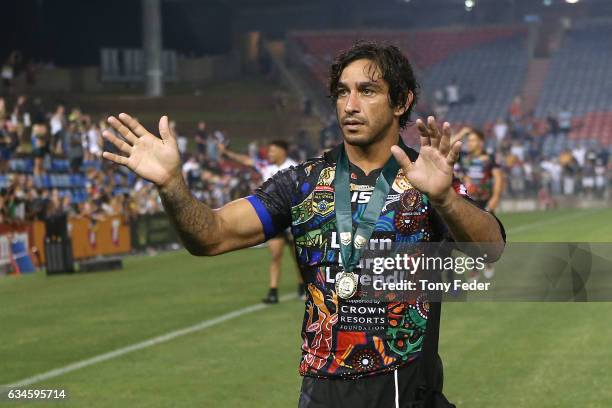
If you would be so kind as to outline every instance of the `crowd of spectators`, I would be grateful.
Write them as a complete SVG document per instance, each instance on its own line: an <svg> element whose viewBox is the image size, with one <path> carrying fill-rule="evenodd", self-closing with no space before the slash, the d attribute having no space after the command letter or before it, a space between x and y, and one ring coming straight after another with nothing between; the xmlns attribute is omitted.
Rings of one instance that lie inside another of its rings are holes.
<svg viewBox="0 0 612 408"><path fill-rule="evenodd" d="M103 118L95 118L76 107L68 108L61 102L46 110L41 99L20 95L10 104L0 97L0 222L20 222L44 218L59 210L73 216L97 219L110 215L121 214L131 217L161 211L162 207L156 190L152 184L137 178L128 170L102 159L103 150L115 150L100 135L108 127ZM545 120L538 120L530 114L522 114L519 99L510 108L506 117L484 127L487 151L493 155L505 174L504 196L514 198L537 197L546 201L557 195L583 194L587 197L603 197L608 195L611 173L608 147L601 148L582 140L568 144L568 136L572 129L571 113L563 110ZM209 130L205 121L200 121L192 134L183 135L172 122L183 161L183 174L195 196L216 208L233 199L247 195L259 184L260 178L257 172L220 157L218 145L230 143L224 131ZM342 140L335 117L331 116L321 131L318 146L312 146L303 131L295 135L289 154L295 161L301 161L333 146ZM249 156L258 159L265 159L266 140L253 141L246 146Z"/></svg>
<svg viewBox="0 0 612 408"><path fill-rule="evenodd" d="M71 216L98 219L111 215L121 214L129 217L160 212L162 208L157 191L151 183L136 177L129 170L102 159L102 152L116 149L101 136L104 130L109 129L104 116L96 118L76 107L67 108L65 104L59 103L46 110L41 99L19 95L11 106L5 98L0 98L0 222L25 222L38 219L42 220L60 211ZM229 201L249 194L262 180L256 169L247 169L219 155L218 143L229 144L224 131L219 130L209 131L205 122L200 120L192 134L184 135L178 130L175 121L169 124L176 135L183 162L183 174L194 195L216 208ZM248 151L253 158L266 159L266 140L249 142ZM295 143L289 153L298 160L306 159L304 144Z"/></svg>
<svg viewBox="0 0 612 408"><path fill-rule="evenodd" d="M545 199L561 195L581 195L584 199L601 198L608 195L612 173L612 163L609 159L610 146L602 146L595 138L575 140L570 137L573 127L578 125L572 122L572 114L565 108L556 113L550 113L545 120L534 117L532 113L522 113L518 98L510 108L507 118L501 118L484 128L487 138L486 150L495 156L496 161L505 174L505 197L520 198L536 196Z"/></svg>

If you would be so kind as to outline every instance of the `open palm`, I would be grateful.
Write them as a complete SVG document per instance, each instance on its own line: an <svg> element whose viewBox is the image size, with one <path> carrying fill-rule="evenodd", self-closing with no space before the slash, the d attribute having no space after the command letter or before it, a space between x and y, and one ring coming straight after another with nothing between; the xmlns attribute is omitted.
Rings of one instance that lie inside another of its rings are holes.
<svg viewBox="0 0 612 408"><path fill-rule="evenodd" d="M417 120L417 126L420 133L421 148L417 160L413 163L399 146L392 146L392 152L402 168L411 185L429 197L434 202L442 199L451 187L453 176L453 167L458 158L461 147L461 142L458 138L451 140L451 134L450 125L445 121L441 133L434 118L430 116L426 125L422 120Z"/></svg>
<svg viewBox="0 0 612 408"><path fill-rule="evenodd" d="M123 112L118 118L111 116L107 122L122 136L123 140L108 130L103 133L103 137L108 140L127 156L107 152L103 152L103 157L118 164L124 165L140 176L160 186L164 185L175 176L180 175L181 165L180 156L176 139L169 127L167 115L161 118L159 124L160 138L147 131L138 121Z"/></svg>

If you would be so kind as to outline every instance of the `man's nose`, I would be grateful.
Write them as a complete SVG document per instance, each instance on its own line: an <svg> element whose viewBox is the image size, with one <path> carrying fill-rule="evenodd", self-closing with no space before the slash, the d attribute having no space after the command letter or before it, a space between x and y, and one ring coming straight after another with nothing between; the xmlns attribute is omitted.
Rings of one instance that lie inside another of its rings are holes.
<svg viewBox="0 0 612 408"><path fill-rule="evenodd" d="M357 92L356 92L351 91L349 95L346 102L345 107L344 109L346 113L352 113L359 112L360 110L358 97Z"/></svg>

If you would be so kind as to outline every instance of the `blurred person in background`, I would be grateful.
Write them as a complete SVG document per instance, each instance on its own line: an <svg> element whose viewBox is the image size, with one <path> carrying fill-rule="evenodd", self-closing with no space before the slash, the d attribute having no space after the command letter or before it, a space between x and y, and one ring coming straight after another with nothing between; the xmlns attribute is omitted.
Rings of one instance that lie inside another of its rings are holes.
<svg viewBox="0 0 612 408"><path fill-rule="evenodd" d="M32 124L32 116L29 109L28 104L28 99L26 95L20 95L17 99L13 110L11 116L11 122L16 123L20 123L24 125L24 127L29 128Z"/></svg>
<svg viewBox="0 0 612 408"><path fill-rule="evenodd" d="M288 157L288 151L289 147L286 141L270 141L267 151L267 160L254 160L249 156L233 152L226 148L223 144L219 143L219 152L230 159L246 166L255 168L262 176L262 182L264 182L280 171L297 165L297 163ZM286 243L290 249L294 241L289 228L267 242L271 257L271 262L269 268L269 291L263 302L269 304L274 304L278 303L278 285L280 280L282 259ZM301 275L298 274L298 294L302 299L305 295L305 289ZM291 251L293 258L295 254Z"/></svg>
<svg viewBox="0 0 612 408"><path fill-rule="evenodd" d="M494 156L489 154L484 150L485 136L480 130L472 128L466 128L459 132L466 141L466 153L461 156L457 168L462 181L466 187L469 195L476 203L479 207L488 211L493 212L496 210L499 204L503 187L503 175L499 166L496 161Z"/></svg>
<svg viewBox="0 0 612 408"><path fill-rule="evenodd" d="M13 152L14 142L10 132L8 131L6 121L1 115L0 118L0 174L6 173L8 169L8 164Z"/></svg>
<svg viewBox="0 0 612 408"><path fill-rule="evenodd" d="M80 172L84 158L83 139L82 134L79 130L79 125L75 122L70 122L67 129L64 133L64 138L65 154L69 161L69 167L71 172L75 174Z"/></svg>
<svg viewBox="0 0 612 408"><path fill-rule="evenodd" d="M209 135L208 134L207 126L205 121L202 120L198 122L194 137L195 144L197 153L200 154L206 154L207 149L206 144Z"/></svg>
<svg viewBox="0 0 612 408"><path fill-rule="evenodd" d="M90 156L87 160L92 160L99 159L101 155L102 151L102 140L100 130L97 124L88 120L83 123L88 123L87 134L87 142L88 152Z"/></svg>
<svg viewBox="0 0 612 408"><path fill-rule="evenodd" d="M56 107L55 111L50 119L50 125L51 145L52 149L55 153L60 155L65 152L63 143L64 139L63 134L66 126L65 107L61 104Z"/></svg>
<svg viewBox="0 0 612 408"><path fill-rule="evenodd" d="M460 130L460 137L466 141L466 154L461 155L456 167L458 176L467 190L467 194L472 198L477 206L482 209L491 213L494 213L499 204L503 187L503 174L493 155L488 154L484 149L485 141L485 136L483 132L474 128L469 128ZM483 272L484 278L491 279L494 275L494 269L491 264L487 264ZM476 281L479 277L480 271L476 270L472 270L468 278Z"/></svg>
<svg viewBox="0 0 612 408"><path fill-rule="evenodd" d="M572 112L566 107L568 106L563 106L557 115L557 120L559 132L566 135L571 131L572 127Z"/></svg>
<svg viewBox="0 0 612 408"><path fill-rule="evenodd" d="M32 128L32 152L34 159L34 176L40 176L44 171L43 165L46 157L49 153L49 145L50 141L47 124L35 124Z"/></svg>

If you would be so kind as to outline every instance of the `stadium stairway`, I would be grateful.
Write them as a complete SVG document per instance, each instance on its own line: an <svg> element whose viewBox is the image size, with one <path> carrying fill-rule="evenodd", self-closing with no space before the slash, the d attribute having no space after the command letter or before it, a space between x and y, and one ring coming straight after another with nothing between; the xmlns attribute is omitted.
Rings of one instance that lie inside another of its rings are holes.
<svg viewBox="0 0 612 408"><path fill-rule="evenodd" d="M524 111L528 112L534 109L536 106L547 76L550 64L550 59L546 58L534 58L529 61L521 94Z"/></svg>

